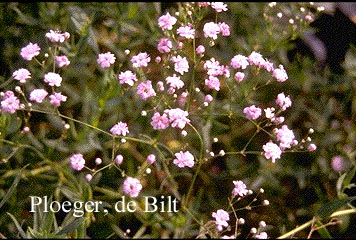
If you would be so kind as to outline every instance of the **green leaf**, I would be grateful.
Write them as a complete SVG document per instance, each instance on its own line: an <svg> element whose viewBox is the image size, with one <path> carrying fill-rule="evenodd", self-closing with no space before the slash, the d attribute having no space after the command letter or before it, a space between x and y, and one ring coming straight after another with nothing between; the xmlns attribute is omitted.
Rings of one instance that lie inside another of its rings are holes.
<svg viewBox="0 0 356 240"><path fill-rule="evenodd" d="M320 207L317 211L317 216L321 217L324 220L328 218L329 216L342 207L348 203L354 200L356 200L356 196L354 197L349 197L344 199L336 200L330 202Z"/></svg>
<svg viewBox="0 0 356 240"><path fill-rule="evenodd" d="M0 204L0 208L4 205L11 196L14 191L16 188L21 178L22 173L24 170L29 164L25 166L18 172L18 173L13 183L8 191L5 195L3 199L1 200Z"/></svg>
<svg viewBox="0 0 356 240"><path fill-rule="evenodd" d="M7 212L8 215L10 216L14 223L18 231L22 238L28 238L28 237L24 231L21 227L17 220L16 219L11 213Z"/></svg>
<svg viewBox="0 0 356 240"><path fill-rule="evenodd" d="M67 234L76 229L82 224L84 224L84 222L85 218L78 218L76 219L72 222L61 229L57 234L58 235L63 234Z"/></svg>

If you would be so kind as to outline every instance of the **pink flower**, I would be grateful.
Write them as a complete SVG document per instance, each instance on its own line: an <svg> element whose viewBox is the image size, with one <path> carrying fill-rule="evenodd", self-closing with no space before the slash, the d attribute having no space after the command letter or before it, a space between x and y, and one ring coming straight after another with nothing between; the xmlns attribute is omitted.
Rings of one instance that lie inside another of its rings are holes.
<svg viewBox="0 0 356 240"><path fill-rule="evenodd" d="M252 105L249 107L245 107L243 111L245 113L246 117L250 119L255 120L261 116L262 112L261 108L254 106L256 105Z"/></svg>
<svg viewBox="0 0 356 240"><path fill-rule="evenodd" d="M70 157L70 161L72 168L78 171L82 170L84 168L85 164L85 159L84 159L82 154L78 153L79 154L74 154Z"/></svg>
<svg viewBox="0 0 356 240"><path fill-rule="evenodd" d="M194 165L194 156L188 151L185 152L181 151L177 153L175 153L175 159L173 161L174 164L181 168L186 167L192 168Z"/></svg>
<svg viewBox="0 0 356 240"><path fill-rule="evenodd" d="M276 104L280 106L283 111L290 107L292 104L292 102L289 96L284 96L286 95L282 92L277 95Z"/></svg>
<svg viewBox="0 0 356 240"><path fill-rule="evenodd" d="M184 86L184 82L180 79L180 76L176 76L176 74L173 74L173 76L168 76L166 79L166 83L170 85L171 88L175 89L179 89L183 87Z"/></svg>
<svg viewBox="0 0 356 240"><path fill-rule="evenodd" d="M20 107L20 102L18 98L16 97L12 91L8 90L3 95L1 103L1 109L5 112L7 112L11 114L15 113Z"/></svg>
<svg viewBox="0 0 356 240"><path fill-rule="evenodd" d="M153 164L156 160L156 156L153 154L149 154L146 159L148 164Z"/></svg>
<svg viewBox="0 0 356 240"><path fill-rule="evenodd" d="M209 94L205 96L204 99L205 102L209 103L213 101L213 97Z"/></svg>
<svg viewBox="0 0 356 240"><path fill-rule="evenodd" d="M131 59L132 64L133 62L133 67L147 67L149 62L151 61L151 59L149 55L145 52L141 53L140 53L135 56L134 55Z"/></svg>
<svg viewBox="0 0 356 240"><path fill-rule="evenodd" d="M58 31L49 30L51 31L47 32L45 36L52 42L54 43L61 42L61 43L63 42L70 37L70 34L67 32L61 33L61 32L57 30Z"/></svg>
<svg viewBox="0 0 356 240"><path fill-rule="evenodd" d="M217 24L213 22L207 22L209 23L205 23L203 29L205 39L209 37L215 40L216 38L217 40L217 36L220 32L220 26Z"/></svg>
<svg viewBox="0 0 356 240"><path fill-rule="evenodd" d="M137 80L137 76L132 71L128 70L124 72L121 72L118 77L120 84L126 83L127 84L132 87Z"/></svg>
<svg viewBox="0 0 356 240"><path fill-rule="evenodd" d="M208 79L205 79L205 85L210 89L215 89L217 91L221 90L220 89L220 82L218 78L214 76L209 76Z"/></svg>
<svg viewBox="0 0 356 240"><path fill-rule="evenodd" d="M151 97L156 96L156 93L152 86L152 82L150 80L146 80L148 81L142 82L137 86L137 90L136 93L144 100L146 100Z"/></svg>
<svg viewBox="0 0 356 240"><path fill-rule="evenodd" d="M163 112L167 113L172 127L183 129L187 123L191 122L190 121L187 117L188 116L188 112L183 110L179 108L174 108L176 109L167 109Z"/></svg>
<svg viewBox="0 0 356 240"><path fill-rule="evenodd" d="M264 151L265 151L264 156L268 159L270 159L271 157L273 164L275 161L275 160L280 158L282 152L279 146L271 141L262 146Z"/></svg>
<svg viewBox="0 0 356 240"><path fill-rule="evenodd" d="M55 56L55 60L57 65L61 68L62 67L68 66L70 63L70 62L66 56L64 55L60 56Z"/></svg>
<svg viewBox="0 0 356 240"><path fill-rule="evenodd" d="M230 34L230 29L229 25L224 22L220 22L218 23L220 30L220 31L223 37L224 36L229 36Z"/></svg>
<svg viewBox="0 0 356 240"><path fill-rule="evenodd" d="M233 181L233 183L235 186L232 192L233 195L236 196L238 195L242 197L246 195L247 195L248 191L245 184L241 181Z"/></svg>
<svg viewBox="0 0 356 240"><path fill-rule="evenodd" d="M137 197L142 189L142 186L139 180L135 178L131 177L127 177L124 182L123 185L122 189L125 194L129 195L134 198Z"/></svg>
<svg viewBox="0 0 356 240"><path fill-rule="evenodd" d="M56 92L54 93L53 94L49 96L50 100L50 104L54 106L58 106L57 107L61 105L61 102L63 102L67 100L67 96L62 95L59 91L59 93Z"/></svg>
<svg viewBox="0 0 356 240"><path fill-rule="evenodd" d="M12 75L14 79L20 81L21 83L25 83L27 79L30 79L31 77L31 72L24 68L21 68L17 70L12 74L14 75Z"/></svg>
<svg viewBox="0 0 356 240"><path fill-rule="evenodd" d="M268 239L268 236L266 232L260 232L260 233L255 235L254 238L259 239Z"/></svg>
<svg viewBox="0 0 356 240"><path fill-rule="evenodd" d="M30 61L32 60L32 58L38 55L39 55L41 49L38 45L37 43L33 44L30 42L27 46L22 48L20 54L25 60Z"/></svg>
<svg viewBox="0 0 356 240"><path fill-rule="evenodd" d="M273 63L266 59L264 63L260 64L262 65L260 66L269 72L273 72L274 71L274 67Z"/></svg>
<svg viewBox="0 0 356 240"><path fill-rule="evenodd" d="M240 82L244 79L245 75L243 72L236 72L234 76L235 80L238 82Z"/></svg>
<svg viewBox="0 0 356 240"><path fill-rule="evenodd" d="M207 74L210 76L215 76L224 75L226 74L226 70L228 70L225 66L221 66L219 61L217 61L213 58L210 59L205 61L203 68L206 70L207 70Z"/></svg>
<svg viewBox="0 0 356 240"><path fill-rule="evenodd" d="M113 126L110 130L111 133L115 135L119 135L126 136L127 132L128 134L129 132L128 128L127 123L121 122L121 121L119 122Z"/></svg>
<svg viewBox="0 0 356 240"><path fill-rule="evenodd" d="M174 62L174 67L176 72L180 73L182 76L184 73L189 71L189 65L187 60L186 57L183 57L183 58L179 55L177 56L173 56L170 60Z"/></svg>
<svg viewBox="0 0 356 240"><path fill-rule="evenodd" d="M170 13L166 13L166 15L162 15L162 16L158 18L158 23L159 27L163 30L172 30L173 26L177 21L177 19L169 14Z"/></svg>
<svg viewBox="0 0 356 240"><path fill-rule="evenodd" d="M200 55L204 54L205 50L205 47L203 45L199 45L196 49L197 54L201 54Z"/></svg>
<svg viewBox="0 0 356 240"><path fill-rule="evenodd" d="M228 10L227 6L228 5L222 2L211 2L211 7L217 12L227 11Z"/></svg>
<svg viewBox="0 0 356 240"><path fill-rule="evenodd" d="M339 172L343 171L345 166L345 162L344 158L338 155L339 156L334 156L331 160L331 165L333 170Z"/></svg>
<svg viewBox="0 0 356 240"><path fill-rule="evenodd" d="M177 29L177 34L179 34L179 35L188 39L194 39L195 32L195 28L194 30L190 25L186 26L182 26Z"/></svg>
<svg viewBox="0 0 356 240"><path fill-rule="evenodd" d="M227 221L229 221L229 213L224 210L220 209L215 212L212 213L212 217L215 218L215 224L216 224L219 231L223 230L222 229L222 227L227 227L228 225Z"/></svg>
<svg viewBox="0 0 356 240"><path fill-rule="evenodd" d="M308 145L308 150L310 151L314 151L318 148L317 147L316 145L312 143L313 144Z"/></svg>
<svg viewBox="0 0 356 240"><path fill-rule="evenodd" d="M272 76L279 82L283 82L287 80L288 78L288 76L283 66L284 65L279 65L279 67L273 70Z"/></svg>
<svg viewBox="0 0 356 240"><path fill-rule="evenodd" d="M246 68L249 64L248 59L247 57L240 54L236 55L232 58L230 63L233 68L237 69L241 68L242 69L246 69Z"/></svg>
<svg viewBox="0 0 356 240"><path fill-rule="evenodd" d="M251 65L255 65L259 67L260 67L265 64L265 60L261 54L255 51L254 51L248 56L248 60L250 64Z"/></svg>
<svg viewBox="0 0 356 240"><path fill-rule="evenodd" d="M153 128L153 129L158 130L167 129L165 128L169 127L170 122L168 117L166 113L163 113L162 116L157 112L155 112L152 118L151 123L150 123Z"/></svg>
<svg viewBox="0 0 356 240"><path fill-rule="evenodd" d="M60 86L62 81L62 77L58 74L53 72L48 72L50 73L45 74L44 79L44 81L46 84L47 82L49 86L55 86L59 87Z"/></svg>
<svg viewBox="0 0 356 240"><path fill-rule="evenodd" d="M170 52L173 46L171 41L169 39L165 38L161 38L159 41L157 48L159 52L163 53L167 53Z"/></svg>
<svg viewBox="0 0 356 240"><path fill-rule="evenodd" d="M120 154L119 154L115 157L114 161L115 159L115 163L119 165L122 164L123 160L123 156Z"/></svg>
<svg viewBox="0 0 356 240"><path fill-rule="evenodd" d="M42 103L45 98L48 94L48 92L46 90L42 89L34 89L30 94L29 100L34 101L38 103Z"/></svg>
<svg viewBox="0 0 356 240"><path fill-rule="evenodd" d="M111 64L115 64L114 63L116 59L115 55L110 52L105 52L107 53L101 53L98 55L97 62L102 68L106 68L110 67Z"/></svg>
<svg viewBox="0 0 356 240"><path fill-rule="evenodd" d="M278 141L280 141L280 146L279 146L281 150L283 150L287 148L292 148L290 147L294 144L293 143L295 136L292 130L289 129L287 125L283 125L281 128L276 130L276 136Z"/></svg>

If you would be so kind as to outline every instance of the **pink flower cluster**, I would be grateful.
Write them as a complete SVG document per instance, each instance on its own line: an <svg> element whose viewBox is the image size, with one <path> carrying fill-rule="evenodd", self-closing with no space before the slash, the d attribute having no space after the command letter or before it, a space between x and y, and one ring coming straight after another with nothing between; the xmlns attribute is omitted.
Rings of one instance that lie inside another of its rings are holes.
<svg viewBox="0 0 356 240"><path fill-rule="evenodd" d="M174 128L178 128L183 129L187 123L191 122L190 121L187 117L189 116L188 112L183 110L179 108L174 108L176 109L168 109L164 110L163 114L161 116L159 112L155 112L151 120L151 126L156 130L162 130L167 128L170 124Z"/></svg>
<svg viewBox="0 0 356 240"><path fill-rule="evenodd" d="M184 151L179 151L181 152L175 153L175 159L173 161L174 164L181 168L186 167L192 168L194 165L194 156L188 151L182 152Z"/></svg>
<svg viewBox="0 0 356 240"><path fill-rule="evenodd" d="M130 197L134 198L138 196L143 187L139 180L140 179L134 178L129 176L129 177L126 178L123 184L122 189L125 194L130 195Z"/></svg>

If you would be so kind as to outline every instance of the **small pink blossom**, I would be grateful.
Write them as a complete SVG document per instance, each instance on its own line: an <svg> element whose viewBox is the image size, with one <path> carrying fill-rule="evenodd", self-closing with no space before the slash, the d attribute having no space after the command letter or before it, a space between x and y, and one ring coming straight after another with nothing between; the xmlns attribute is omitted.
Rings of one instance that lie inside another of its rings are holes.
<svg viewBox="0 0 356 240"><path fill-rule="evenodd" d="M279 67L273 70L272 76L279 82L283 82L287 80L288 78L288 76L283 66L284 65L279 65Z"/></svg>
<svg viewBox="0 0 356 240"><path fill-rule="evenodd" d="M67 39L71 36L70 35L68 32L61 33L61 32L57 30L57 31L50 30L50 31L45 34L45 35L51 42L56 43L60 42L62 43Z"/></svg>
<svg viewBox="0 0 356 240"><path fill-rule="evenodd" d="M111 64L114 64L116 59L115 55L110 52L105 52L107 53L101 53L98 55L97 62L102 68L109 68Z"/></svg>
<svg viewBox="0 0 356 240"><path fill-rule="evenodd" d="M276 129L276 136L278 141L280 141L280 145L279 146L281 150L286 150L284 149L290 148L292 147L295 136L292 130L289 129L287 125L283 125L280 129Z"/></svg>
<svg viewBox="0 0 356 240"><path fill-rule="evenodd" d="M254 238L259 239L268 239L268 236L266 232L260 232L260 233L255 235Z"/></svg>
<svg viewBox="0 0 356 240"><path fill-rule="evenodd" d="M256 105L252 105L248 107L245 107L243 111L245 113L246 117L250 119L255 120L261 116L262 112L261 108L254 106Z"/></svg>
<svg viewBox="0 0 356 240"><path fill-rule="evenodd" d="M209 103L213 101L213 97L209 94L205 96L204 99L205 102Z"/></svg>
<svg viewBox="0 0 356 240"><path fill-rule="evenodd" d="M240 82L244 79L245 75L243 72L236 72L234 76L235 80L238 82Z"/></svg>
<svg viewBox="0 0 356 240"><path fill-rule="evenodd" d="M245 184L241 181L233 181L233 183L235 186L232 192L233 195L235 196L240 195L238 196L242 197L248 194L248 190Z"/></svg>
<svg viewBox="0 0 356 240"><path fill-rule="evenodd" d="M39 55L41 49L36 42L35 44L34 44L30 42L28 45L22 48L20 54L25 60L30 61L32 60L32 58L38 55Z"/></svg>
<svg viewBox="0 0 356 240"><path fill-rule="evenodd" d="M345 162L344 158L342 156L336 155L338 156L334 156L331 160L331 165L333 170L339 172L343 171L346 165Z"/></svg>
<svg viewBox="0 0 356 240"><path fill-rule="evenodd" d="M253 51L248 57L249 64L251 65L255 65L259 67L260 67L265 64L265 60L261 54L255 51Z"/></svg>
<svg viewBox="0 0 356 240"><path fill-rule="evenodd" d="M205 39L209 37L215 40L216 38L217 40L217 36L220 32L220 26L217 24L213 22L207 22L209 23L205 23L203 29Z"/></svg>
<svg viewBox="0 0 356 240"><path fill-rule="evenodd" d="M291 107L292 103L292 102L289 96L284 96L286 95L282 92L277 95L276 104L280 106L283 111L284 111L288 108Z"/></svg>
<svg viewBox="0 0 356 240"><path fill-rule="evenodd" d="M48 72L50 73L45 74L44 78L44 82L48 84L50 86L57 86L57 87L61 86L62 78L59 74L52 72Z"/></svg>
<svg viewBox="0 0 356 240"><path fill-rule="evenodd" d="M161 116L159 112L155 112L151 120L151 123L150 123L153 128L153 129L158 130L167 129L165 128L169 127L170 121L166 113L163 113Z"/></svg>
<svg viewBox="0 0 356 240"><path fill-rule="evenodd" d="M122 191L123 189L124 194L130 195L130 197L134 198L138 196L143 187L142 186L139 180L130 176L126 178L123 184Z"/></svg>
<svg viewBox="0 0 356 240"><path fill-rule="evenodd" d="M182 26L177 29L177 34L179 34L179 35L188 39L194 39L195 31L196 30L189 25L185 26Z"/></svg>
<svg viewBox="0 0 356 240"><path fill-rule="evenodd" d="M223 37L224 36L230 36L230 26L224 22L220 22L218 23L220 30L220 31Z"/></svg>
<svg viewBox="0 0 356 240"><path fill-rule="evenodd" d="M12 75L14 79L20 81L21 83L25 83L27 79L30 79L31 77L31 72L28 70L24 68L21 68L19 69L12 73L14 74Z"/></svg>
<svg viewBox="0 0 356 240"><path fill-rule="evenodd" d="M30 94L29 100L34 101L38 103L42 103L45 98L48 94L48 92L46 90L42 89L34 89Z"/></svg>
<svg viewBox="0 0 356 240"><path fill-rule="evenodd" d="M177 21L177 19L169 14L170 13L166 13L166 14L159 17L158 19L158 23L159 27L163 30L172 30L173 26Z"/></svg>
<svg viewBox="0 0 356 240"><path fill-rule="evenodd" d="M133 67L147 67L149 62L151 61L151 59L149 55L145 52L142 52L138 54L137 55L132 57L131 60L131 61L133 65Z"/></svg>
<svg viewBox="0 0 356 240"><path fill-rule="evenodd" d="M63 55L61 56L55 56L55 59L57 66L61 68L62 67L68 66L70 63L69 58L68 60L67 56Z"/></svg>
<svg viewBox="0 0 356 240"><path fill-rule="evenodd" d="M20 102L18 98L13 94L15 93L9 90L5 92L2 97L1 106L2 111L7 112L11 114L15 113L20 107Z"/></svg>
<svg viewBox="0 0 356 240"><path fill-rule="evenodd" d="M156 93L152 86L152 82L150 80L146 80L148 81L142 82L137 86L137 90L136 92L143 100L147 100L148 98L156 96Z"/></svg>
<svg viewBox="0 0 356 240"><path fill-rule="evenodd" d="M201 54L200 55L204 54L205 50L205 47L203 45L199 45L196 49L197 54Z"/></svg>
<svg viewBox="0 0 356 240"><path fill-rule="evenodd" d="M167 109L163 112L167 113L172 127L183 129L187 123L191 122L190 121L187 117L189 116L188 112L183 110L179 108L174 108L176 109Z"/></svg>
<svg viewBox="0 0 356 240"><path fill-rule="evenodd" d="M110 130L111 133L115 135L119 135L126 136L129 132L128 128L127 123L121 122L121 121L119 122L113 126Z"/></svg>
<svg viewBox="0 0 356 240"><path fill-rule="evenodd" d="M146 159L147 163L149 164L153 164L156 160L156 156L153 154L149 154Z"/></svg>
<svg viewBox="0 0 356 240"><path fill-rule="evenodd" d="M174 67L175 71L181 74L182 76L184 73L189 71L189 65L187 60L186 57L182 57L179 55L177 56L173 56L171 59L172 62L174 62Z"/></svg>
<svg viewBox="0 0 356 240"><path fill-rule="evenodd" d="M207 70L207 74L210 76L215 76L224 75L228 77L227 75L229 75L229 70L227 66L220 65L220 62L216 60L214 59L216 58L211 58L208 60L206 60L203 66L204 69Z"/></svg>
<svg viewBox="0 0 356 240"><path fill-rule="evenodd" d="M227 6L228 5L223 2L211 2L211 5L210 6L217 12L227 11L228 10Z"/></svg>
<svg viewBox="0 0 356 240"><path fill-rule="evenodd" d="M208 79L205 79L205 84L209 89L213 89L217 91L221 90L220 89L220 81L217 77L213 76L209 76Z"/></svg>
<svg viewBox="0 0 356 240"><path fill-rule="evenodd" d="M308 148L307 149L312 152L313 150L314 152L317 148L317 146L316 145L312 143L313 144L308 145Z"/></svg>
<svg viewBox="0 0 356 240"><path fill-rule="evenodd" d="M78 153L79 154L74 154L70 157L70 161L72 168L78 171L82 170L84 168L85 164L85 159L84 159L82 154Z"/></svg>
<svg viewBox="0 0 356 240"><path fill-rule="evenodd" d="M246 69L246 68L249 64L248 58L246 56L239 54L237 55L235 55L231 60L230 64L233 68L237 69L241 68L242 69Z"/></svg>
<svg viewBox="0 0 356 240"><path fill-rule="evenodd" d="M129 85L129 86L133 86L136 81L137 81L137 77L136 74L129 70L128 70L124 72L120 72L120 75L119 73L118 77L120 84L124 84L125 83Z"/></svg>
<svg viewBox="0 0 356 240"><path fill-rule="evenodd" d="M54 106L58 106L57 107L61 105L61 102L65 102L67 100L67 96L62 95L61 92L57 92L53 93L53 94L49 96L50 100L50 104Z"/></svg>
<svg viewBox="0 0 356 240"><path fill-rule="evenodd" d="M217 225L217 229L221 232L223 227L228 227L228 221L230 220L228 212L227 212L224 210L220 209L215 212L212 213L212 217L215 218L215 224Z"/></svg>
<svg viewBox="0 0 356 240"><path fill-rule="evenodd" d="M176 74L173 74L173 76L168 76L166 79L166 83L170 85L171 88L175 89L179 89L183 87L184 86L184 82L180 79L180 76L176 76Z"/></svg>
<svg viewBox="0 0 356 240"><path fill-rule="evenodd" d="M157 48L159 52L164 53L169 53L171 50L173 46L171 41L169 39L165 38L161 38L159 41Z"/></svg>
<svg viewBox="0 0 356 240"><path fill-rule="evenodd" d="M120 154L119 154L114 158L116 159L114 159L116 164L121 165L123 162L123 156Z"/></svg>
<svg viewBox="0 0 356 240"><path fill-rule="evenodd" d="M175 159L173 161L174 164L181 168L186 167L192 168L194 165L194 156L188 151L185 152L181 151L177 153L175 153Z"/></svg>
<svg viewBox="0 0 356 240"><path fill-rule="evenodd" d="M282 153L282 152L279 146L271 141L262 146L264 151L265 151L264 156L268 159L270 159L271 157L273 164L275 161L275 160L280 158Z"/></svg>

